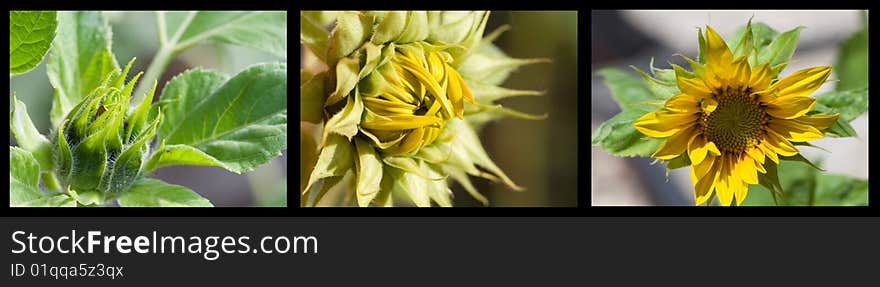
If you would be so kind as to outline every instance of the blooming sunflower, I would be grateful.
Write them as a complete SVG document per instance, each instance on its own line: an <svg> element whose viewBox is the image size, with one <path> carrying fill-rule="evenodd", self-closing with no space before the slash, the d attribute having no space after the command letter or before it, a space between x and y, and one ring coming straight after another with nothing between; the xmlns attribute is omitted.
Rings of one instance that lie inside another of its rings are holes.
<svg viewBox="0 0 880 287"><path fill-rule="evenodd" d="M796 156L799 152L794 144L824 137L823 130L837 122L839 114L808 114L817 100L808 96L823 84L830 74L831 66L822 66L803 69L781 79L777 79L776 68L767 63L750 65L748 49L737 49L736 58L720 35L707 25L705 37L705 63L701 64L683 56L691 65L693 73L674 65L679 93L669 98L660 110L646 114L632 124L640 132L652 138L667 138L651 156L663 160L671 160L684 154L690 160L692 181L695 187L695 204L699 205L707 201L714 192L722 205L730 205L735 198L738 206L747 196L749 184L759 184L759 173L766 174L765 164L768 158L776 164L781 157Z"/></svg>

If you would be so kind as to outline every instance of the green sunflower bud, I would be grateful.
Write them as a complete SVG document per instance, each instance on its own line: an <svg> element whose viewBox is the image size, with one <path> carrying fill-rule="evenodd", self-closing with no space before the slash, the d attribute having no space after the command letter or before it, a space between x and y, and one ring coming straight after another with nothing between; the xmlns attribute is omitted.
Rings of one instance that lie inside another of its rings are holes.
<svg viewBox="0 0 880 287"><path fill-rule="evenodd" d="M330 68L326 73L311 74L309 66L301 71L302 121L323 125L318 157L302 192L302 205L319 204L325 196L337 198L331 205L392 206L400 197L417 206L450 206L452 202L447 180L456 180L475 198L486 204L486 199L471 185L468 175L485 178L502 183L514 190L521 190L491 159L483 148L475 131L486 122L506 115L538 120L543 118L509 110L491 102L511 96L537 95L541 92L504 89L498 86L515 67L543 61L511 59L490 43L500 31L482 38L489 12L449 12L393 11L389 12L340 12L324 48L316 12L302 14L303 27L301 41L314 55L327 55L324 64Z"/></svg>
<svg viewBox="0 0 880 287"><path fill-rule="evenodd" d="M142 167L149 153L148 141L155 135L161 116L158 110L150 114L150 105L156 85L136 109L129 109L129 103L132 90L141 73L136 74L126 85L124 80L134 60L133 58L123 71L116 70L108 74L103 82L70 111L52 138L53 152L56 172L64 184L77 191L99 191L107 199L112 199L119 193L128 189L142 174Z"/></svg>

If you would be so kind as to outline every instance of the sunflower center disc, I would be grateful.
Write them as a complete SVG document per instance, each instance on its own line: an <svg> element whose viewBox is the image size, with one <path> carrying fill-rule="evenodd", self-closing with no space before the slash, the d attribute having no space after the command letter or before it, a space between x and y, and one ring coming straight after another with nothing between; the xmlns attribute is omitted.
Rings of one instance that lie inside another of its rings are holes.
<svg viewBox="0 0 880 287"><path fill-rule="evenodd" d="M714 95L718 102L717 108L710 114L704 114L702 118L705 126L705 134L708 140L714 143L722 152L739 153L758 143L764 132L768 116L757 99L753 99L747 92L735 92L731 94L729 90Z"/></svg>

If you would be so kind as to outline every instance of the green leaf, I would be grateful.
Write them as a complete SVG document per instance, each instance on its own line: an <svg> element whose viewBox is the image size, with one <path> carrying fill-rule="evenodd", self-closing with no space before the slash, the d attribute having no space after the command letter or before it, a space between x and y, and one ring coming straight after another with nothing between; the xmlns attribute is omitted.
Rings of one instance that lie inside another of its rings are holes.
<svg viewBox="0 0 880 287"><path fill-rule="evenodd" d="M171 145L179 144L188 145L198 149L224 163L229 170L236 172L249 171L277 156L286 148L287 128L287 75L286 64L259 64L246 69L220 85L222 76L207 71L189 72L176 76L165 88L161 97L168 104L161 106L164 118L159 129L159 137Z"/></svg>
<svg viewBox="0 0 880 287"><path fill-rule="evenodd" d="M165 146L163 141L162 146L151 155L144 168L144 172L149 172L161 167L175 165L190 165L211 166L220 167L225 169L229 169L226 165L215 158L193 147L186 145L173 145Z"/></svg>
<svg viewBox="0 0 880 287"><path fill-rule="evenodd" d="M47 171L53 168L51 145L47 138L38 132L30 118L24 103L18 100L13 93L13 99L14 103L10 115L10 131L17 144L23 149L32 153L39 163L42 170Z"/></svg>
<svg viewBox="0 0 880 287"><path fill-rule="evenodd" d="M379 155L369 142L356 138L355 143L358 161L355 161L356 178L356 190L358 205L362 207L369 206L370 202L375 198L380 189L380 184L383 174L382 162Z"/></svg>
<svg viewBox="0 0 880 287"><path fill-rule="evenodd" d="M597 71L599 75L603 76L605 84L609 87L614 98L620 107L624 110L633 109L648 112L656 110L657 106L651 106L650 103L657 102L662 102L661 98L652 93L642 80L618 68L604 68Z"/></svg>
<svg viewBox="0 0 880 287"><path fill-rule="evenodd" d="M47 65L47 74L55 92L50 117L53 126L58 126L69 111L96 88L101 84L107 74L119 68L118 64L111 51L112 32L107 20L101 12L83 12L63 11L58 14L59 27Z"/></svg>
<svg viewBox="0 0 880 287"><path fill-rule="evenodd" d="M10 173L10 187L9 185L10 206L18 206L29 201L38 199L44 196L40 191L38 187L40 172L40 165L30 152L19 148L10 146L10 165L9 169Z"/></svg>
<svg viewBox="0 0 880 287"><path fill-rule="evenodd" d="M868 84L868 43L867 20L867 15L863 14L863 28L849 37L841 46L841 50L836 63L834 70L839 80L835 88L836 91L845 91L863 88L867 88Z"/></svg>
<svg viewBox="0 0 880 287"><path fill-rule="evenodd" d="M648 157L657 149L664 139L657 139L648 137L635 129L632 123L646 112L633 110L625 110L602 124L594 131L592 139L592 144L601 146L604 150L610 154L618 156L637 156Z"/></svg>
<svg viewBox="0 0 880 287"><path fill-rule="evenodd" d="M677 157L667 162L667 168L666 166L667 175L670 170L676 169L689 166L691 163L689 155L687 153L683 153Z"/></svg>
<svg viewBox="0 0 880 287"><path fill-rule="evenodd" d="M25 202L20 203L17 207L76 207L76 200L65 194L50 196L43 197Z"/></svg>
<svg viewBox="0 0 880 287"><path fill-rule="evenodd" d="M809 160L805 158L802 154L799 153L792 156L781 156L781 154L779 160L783 160L796 161L802 162L819 171L825 171Z"/></svg>
<svg viewBox="0 0 880 287"><path fill-rule="evenodd" d="M198 44L211 41L237 45L262 50L284 58L287 56L287 11L191 11L189 12L162 12L165 20L164 26L165 30L164 34L169 37L168 42L176 47L178 52Z"/></svg>
<svg viewBox="0 0 880 287"><path fill-rule="evenodd" d="M10 11L10 75L26 73L36 67L42 60L48 51L55 36L57 25L56 11Z"/></svg>
<svg viewBox="0 0 880 287"><path fill-rule="evenodd" d="M191 190L185 187L168 183L155 179L142 179L133 185L130 190L122 194L118 200L120 206L127 207L213 207L210 201Z"/></svg>
<svg viewBox="0 0 880 287"><path fill-rule="evenodd" d="M800 26L780 34L766 47L758 52L757 64L770 63L770 66L774 67L781 64L789 62L796 49L800 30L805 27Z"/></svg>
<svg viewBox="0 0 880 287"><path fill-rule="evenodd" d="M653 93L655 97L662 99L667 99L675 95L680 93L679 89L675 81L669 82L664 81L653 77L638 68L634 66L629 66L641 75L644 80L644 83L648 86L649 90ZM664 75L668 75L668 73L664 73ZM672 71L671 69L666 71ZM653 67L651 67L654 71Z"/></svg>
<svg viewBox="0 0 880 287"><path fill-rule="evenodd" d="M799 205L816 206L852 206L857 205L864 206L868 204L868 184L867 180L840 175L821 173L807 165L789 161L782 161L779 165L781 186L786 190L785 196L778 200L778 205L795 206ZM743 205L777 205L773 200L772 195L764 186L750 185L749 194Z"/></svg>
<svg viewBox="0 0 880 287"><path fill-rule="evenodd" d="M756 51L762 51L775 40L779 33L766 24L758 22L759 23L751 23L750 28L748 24L738 28L727 41L728 45L732 51L737 51L747 30L751 29L751 35L750 40L745 44L751 46L746 50L742 50L741 53L745 53L748 52L750 54L749 61L750 66L754 67L758 66L757 60L758 60Z"/></svg>
<svg viewBox="0 0 880 287"><path fill-rule="evenodd" d="M105 195L101 192L96 190L82 191L78 192L73 190L69 190L68 192L71 198L72 198L81 205L88 206L98 206L104 204L105 199Z"/></svg>
<svg viewBox="0 0 880 287"><path fill-rule="evenodd" d="M850 122L868 110L868 88L866 87L851 90L841 91L835 91L824 93L816 97L817 103L822 105L816 110L827 108L831 110L824 110L825 112L836 113L840 113L839 121Z"/></svg>

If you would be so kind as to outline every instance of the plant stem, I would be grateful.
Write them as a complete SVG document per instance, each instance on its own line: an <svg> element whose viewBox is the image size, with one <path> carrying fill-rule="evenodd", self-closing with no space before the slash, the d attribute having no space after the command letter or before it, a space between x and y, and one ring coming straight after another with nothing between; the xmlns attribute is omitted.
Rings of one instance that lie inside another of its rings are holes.
<svg viewBox="0 0 880 287"><path fill-rule="evenodd" d="M56 176L55 176L54 172L46 172L44 173L43 174L43 181L46 188L59 193L63 193L64 192L61 188Z"/></svg>
<svg viewBox="0 0 880 287"><path fill-rule="evenodd" d="M145 95L153 85L164 72L170 62L176 54L171 46L161 46L156 55L155 55L143 77L138 85L138 87L132 96L132 106L136 106L140 104Z"/></svg>

